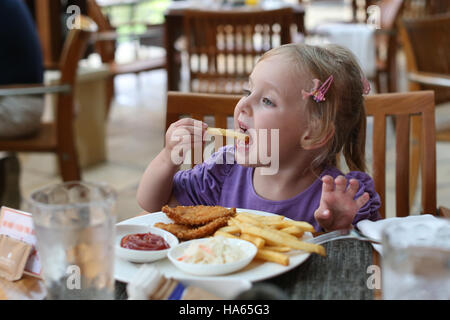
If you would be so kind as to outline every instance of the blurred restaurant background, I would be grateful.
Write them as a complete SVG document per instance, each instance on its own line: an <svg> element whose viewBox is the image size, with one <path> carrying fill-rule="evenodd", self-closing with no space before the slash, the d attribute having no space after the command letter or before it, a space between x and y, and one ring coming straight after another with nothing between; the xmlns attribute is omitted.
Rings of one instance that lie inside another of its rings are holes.
<svg viewBox="0 0 450 320"><path fill-rule="evenodd" d="M288 42L303 42L317 45L333 42L349 47L359 60L372 88L371 94L429 89L436 90L436 141L437 206L450 207L450 40L450 0L194 0L182 1L160 0L16 0L25 4L40 42L44 71L43 81L49 90L44 99L43 123L61 122L73 127L73 133L59 139L66 145L57 147L53 137L44 130L35 135L32 147L29 143L18 146L13 138L0 140L4 159L17 152L20 168L12 161L2 160L2 205L25 209L24 200L32 191L63 179L70 180L79 175L85 181L104 182L118 191L117 212L118 221L132 217L142 212L136 201L136 191L145 168L163 147L166 128L166 103L168 90L175 91L216 92L217 87L202 86L201 77L194 81L201 71L212 66L200 54L194 62L189 31L195 33L195 20L190 28L184 19L194 19L196 14L184 12L190 9L206 8L212 11L275 11L273 18L278 27L271 31L279 34L279 44L285 42L282 21L275 21L275 14L281 15L279 8L291 8ZM395 215L395 122L388 121L386 160L386 217ZM420 213L420 173L411 204L411 213ZM87 39L70 35L73 28L78 28L80 23L89 31ZM412 26L424 26L437 32L433 37L424 36ZM367 155L369 163L372 156L370 142L374 133L369 120ZM84 25L85 21L76 20L79 13L90 18L96 25ZM0 57L11 50L0 37ZM0 83L0 100L7 87L19 83ZM70 108L73 104L73 113L54 112L59 108ZM259 41L259 53L267 49L262 36ZM221 93L239 93L239 88L233 86ZM71 139L77 155L74 159L70 154ZM69 79L70 88L61 86L64 79ZM408 37L408 22L415 34ZM245 71L232 73L245 79ZM63 173L58 161L67 162ZM74 54L82 50L80 59ZM223 65L228 65L223 55ZM81 48L84 40L87 48Z"/></svg>

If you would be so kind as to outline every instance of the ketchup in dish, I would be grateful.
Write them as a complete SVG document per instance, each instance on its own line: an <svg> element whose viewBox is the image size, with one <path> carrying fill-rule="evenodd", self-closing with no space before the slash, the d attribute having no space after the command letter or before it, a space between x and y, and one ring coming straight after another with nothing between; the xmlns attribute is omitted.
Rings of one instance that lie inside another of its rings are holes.
<svg viewBox="0 0 450 320"><path fill-rule="evenodd" d="M130 234L122 238L121 243L121 247L129 249L138 250L144 250L151 251L162 250L170 248L169 244L160 236L153 234L149 232L149 233Z"/></svg>

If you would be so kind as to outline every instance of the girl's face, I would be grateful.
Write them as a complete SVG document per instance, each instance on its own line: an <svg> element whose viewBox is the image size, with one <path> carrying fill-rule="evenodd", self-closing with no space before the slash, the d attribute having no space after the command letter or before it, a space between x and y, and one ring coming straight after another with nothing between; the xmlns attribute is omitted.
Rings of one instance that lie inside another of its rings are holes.
<svg viewBox="0 0 450 320"><path fill-rule="evenodd" d="M281 55L276 55L265 59L257 64L250 76L248 89L244 90L244 95L238 103L234 112L234 125L236 130L250 134L250 139L247 145L242 141L238 141L236 147L236 158L239 163L250 166L262 166L267 165L267 158L278 157L280 165L296 156L301 150L301 138L307 129L307 119L305 111L305 103L302 99L301 91L306 81L294 73L292 65ZM277 130L279 134L277 139Z"/></svg>

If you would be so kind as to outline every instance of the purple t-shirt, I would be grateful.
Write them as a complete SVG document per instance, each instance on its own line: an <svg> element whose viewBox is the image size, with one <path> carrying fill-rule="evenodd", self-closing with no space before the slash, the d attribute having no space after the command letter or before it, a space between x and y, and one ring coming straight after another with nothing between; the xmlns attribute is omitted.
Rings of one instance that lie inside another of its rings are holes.
<svg viewBox="0 0 450 320"><path fill-rule="evenodd" d="M203 163L196 165L193 169L176 172L173 182L173 192L180 205L216 205L264 211L283 215L294 220L306 221L313 225L316 231L322 230L314 217L314 212L319 206L322 189L322 182L320 178L325 175L329 175L334 178L343 174L334 167L325 169L318 178L305 190L299 194L287 200L275 201L262 198L255 191L253 187L253 174L254 168L242 166L234 162L234 146L225 146ZM361 196L364 192L368 192L370 199L356 214L353 224L364 219L377 220L381 218L378 212L380 205L380 197L375 191L373 181L370 176L362 172L354 171L344 175L348 180L353 178L359 181L359 189L355 197Z"/></svg>

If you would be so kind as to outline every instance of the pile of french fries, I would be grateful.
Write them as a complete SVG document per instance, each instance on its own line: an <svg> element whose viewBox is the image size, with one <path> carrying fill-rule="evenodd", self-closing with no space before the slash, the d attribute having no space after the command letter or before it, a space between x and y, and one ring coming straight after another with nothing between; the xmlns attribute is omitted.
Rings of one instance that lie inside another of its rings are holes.
<svg viewBox="0 0 450 320"><path fill-rule="evenodd" d="M313 226L307 222L284 219L284 216L264 216L245 212L241 212L229 220L228 225L217 230L214 235L245 240L252 242L258 249L255 259L277 263L285 266L289 266L289 255L286 253L292 250L300 250L325 256L326 252L323 246L306 242L300 240L303 236L305 232L315 232Z"/></svg>

